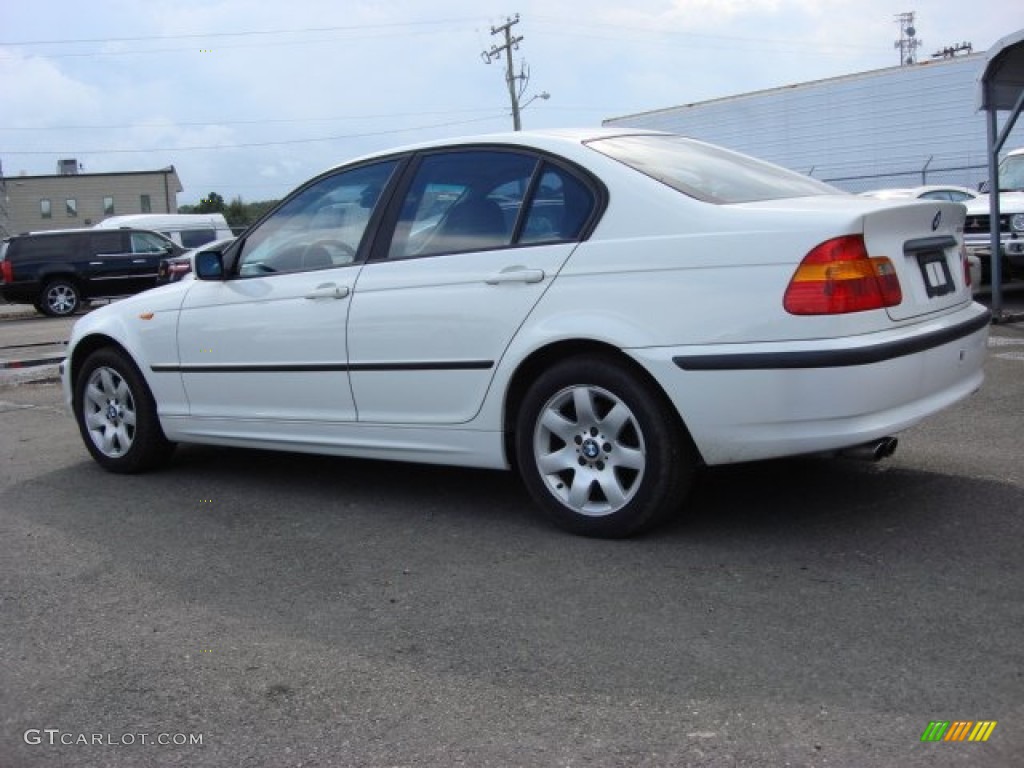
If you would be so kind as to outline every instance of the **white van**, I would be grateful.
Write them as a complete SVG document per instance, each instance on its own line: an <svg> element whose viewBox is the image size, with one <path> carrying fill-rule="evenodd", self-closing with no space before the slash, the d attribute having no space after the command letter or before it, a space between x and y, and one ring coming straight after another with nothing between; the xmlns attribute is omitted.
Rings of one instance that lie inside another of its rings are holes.
<svg viewBox="0 0 1024 768"><path fill-rule="evenodd" d="M223 215L218 213L208 214L140 214L112 216L93 226L99 229L111 229L126 228L145 229L160 232L177 244L187 249L196 248L212 241L232 237L233 234Z"/></svg>

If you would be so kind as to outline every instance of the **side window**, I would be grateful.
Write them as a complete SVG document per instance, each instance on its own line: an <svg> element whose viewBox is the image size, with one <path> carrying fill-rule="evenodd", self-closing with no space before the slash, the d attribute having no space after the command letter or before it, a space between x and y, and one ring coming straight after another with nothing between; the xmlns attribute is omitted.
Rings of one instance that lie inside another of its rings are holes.
<svg viewBox="0 0 1024 768"><path fill-rule="evenodd" d="M531 201L519 243L557 242L577 239L595 204L595 198L589 187L567 171L550 164L546 164L537 189Z"/></svg>
<svg viewBox="0 0 1024 768"><path fill-rule="evenodd" d="M61 260L71 258L79 241L77 236L57 235L45 235L34 237L28 237L20 241L20 252L25 258L48 259Z"/></svg>
<svg viewBox="0 0 1024 768"><path fill-rule="evenodd" d="M131 242L131 252L145 254L160 253L165 252L168 242L151 233L145 232L132 232L130 236Z"/></svg>
<svg viewBox="0 0 1024 768"><path fill-rule="evenodd" d="M52 218L52 205L50 199L40 199L40 210L41 218L46 219Z"/></svg>
<svg viewBox="0 0 1024 768"><path fill-rule="evenodd" d="M112 196L107 196L103 198L103 212L105 216L111 216L115 214L114 199Z"/></svg>
<svg viewBox="0 0 1024 768"><path fill-rule="evenodd" d="M68 198L65 200L66 206L66 211L67 217L74 218L78 216L77 209L77 200L74 198Z"/></svg>
<svg viewBox="0 0 1024 768"><path fill-rule="evenodd" d="M92 252L97 255L106 254L117 254L123 252L122 235L120 232L94 232L91 236Z"/></svg>
<svg viewBox="0 0 1024 768"><path fill-rule="evenodd" d="M387 184L399 162L392 160L337 173L317 181L287 201L246 238L239 260L238 272L239 276L254 276L343 266L353 263L380 194Z"/></svg>
<svg viewBox="0 0 1024 768"><path fill-rule="evenodd" d="M189 249L196 248L214 240L216 237L216 232L212 229L193 229L189 230L182 230L179 232L182 246Z"/></svg>
<svg viewBox="0 0 1024 768"><path fill-rule="evenodd" d="M496 248L510 245L524 198L537 165L536 157L513 152L468 150L431 154L423 158L406 193L388 254L388 259L393 259Z"/></svg>

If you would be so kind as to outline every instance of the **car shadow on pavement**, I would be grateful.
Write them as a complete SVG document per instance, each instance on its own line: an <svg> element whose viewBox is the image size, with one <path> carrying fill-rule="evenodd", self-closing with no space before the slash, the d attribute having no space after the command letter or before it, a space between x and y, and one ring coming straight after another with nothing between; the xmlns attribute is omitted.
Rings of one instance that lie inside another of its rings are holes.
<svg viewBox="0 0 1024 768"><path fill-rule="evenodd" d="M174 512L183 519L225 519L235 525L252 525L287 517L292 525L330 525L354 517L364 526L428 525L470 533L477 527L497 526L507 535L577 539L546 524L515 473L311 455L189 445L178 449L170 468L137 476L112 476L87 462L50 474L53 487L68 486L69 492L121 497L137 514ZM924 538L959 528L968 510L985 509L994 514L1020 507L1020 489L1012 484L855 461L807 457L703 469L698 472L693 489L677 517L636 540L657 544L719 542L753 537L776 542L852 536L861 544L902 530ZM985 528L998 538L998 526L994 521ZM147 499L141 509L133 498Z"/></svg>

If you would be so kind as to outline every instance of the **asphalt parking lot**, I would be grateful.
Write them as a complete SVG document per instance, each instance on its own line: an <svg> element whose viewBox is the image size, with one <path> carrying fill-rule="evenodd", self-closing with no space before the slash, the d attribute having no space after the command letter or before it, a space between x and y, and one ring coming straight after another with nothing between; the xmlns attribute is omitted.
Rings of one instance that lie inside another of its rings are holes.
<svg viewBox="0 0 1024 768"><path fill-rule="evenodd" d="M0 391L0 767L52 766L1019 766L1024 749L1024 323L994 326L985 388L969 400L900 436L900 450L881 465L809 458L705 470L681 519L655 534L621 543L579 539L553 530L534 514L526 493L511 474L184 446L166 471L131 478L106 474L89 459L45 365L7 368ZM24 360L11 345L32 343L40 357L61 347L53 320L11 317L0 321L0 344L10 361ZM931 721L997 721L987 742L921 742Z"/></svg>

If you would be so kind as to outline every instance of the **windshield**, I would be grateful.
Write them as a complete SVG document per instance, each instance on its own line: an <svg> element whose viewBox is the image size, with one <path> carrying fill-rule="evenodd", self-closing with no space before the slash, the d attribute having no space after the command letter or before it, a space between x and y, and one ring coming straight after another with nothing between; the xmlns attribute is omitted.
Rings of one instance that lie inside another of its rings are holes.
<svg viewBox="0 0 1024 768"><path fill-rule="evenodd" d="M1024 191L1024 154L1018 154L1005 157L999 167L999 185L1000 191Z"/></svg>
<svg viewBox="0 0 1024 768"><path fill-rule="evenodd" d="M722 148L676 135L633 135L593 140L587 143L593 149L609 156L685 194L707 202L725 204L797 197L846 194L839 189L792 171Z"/></svg>

